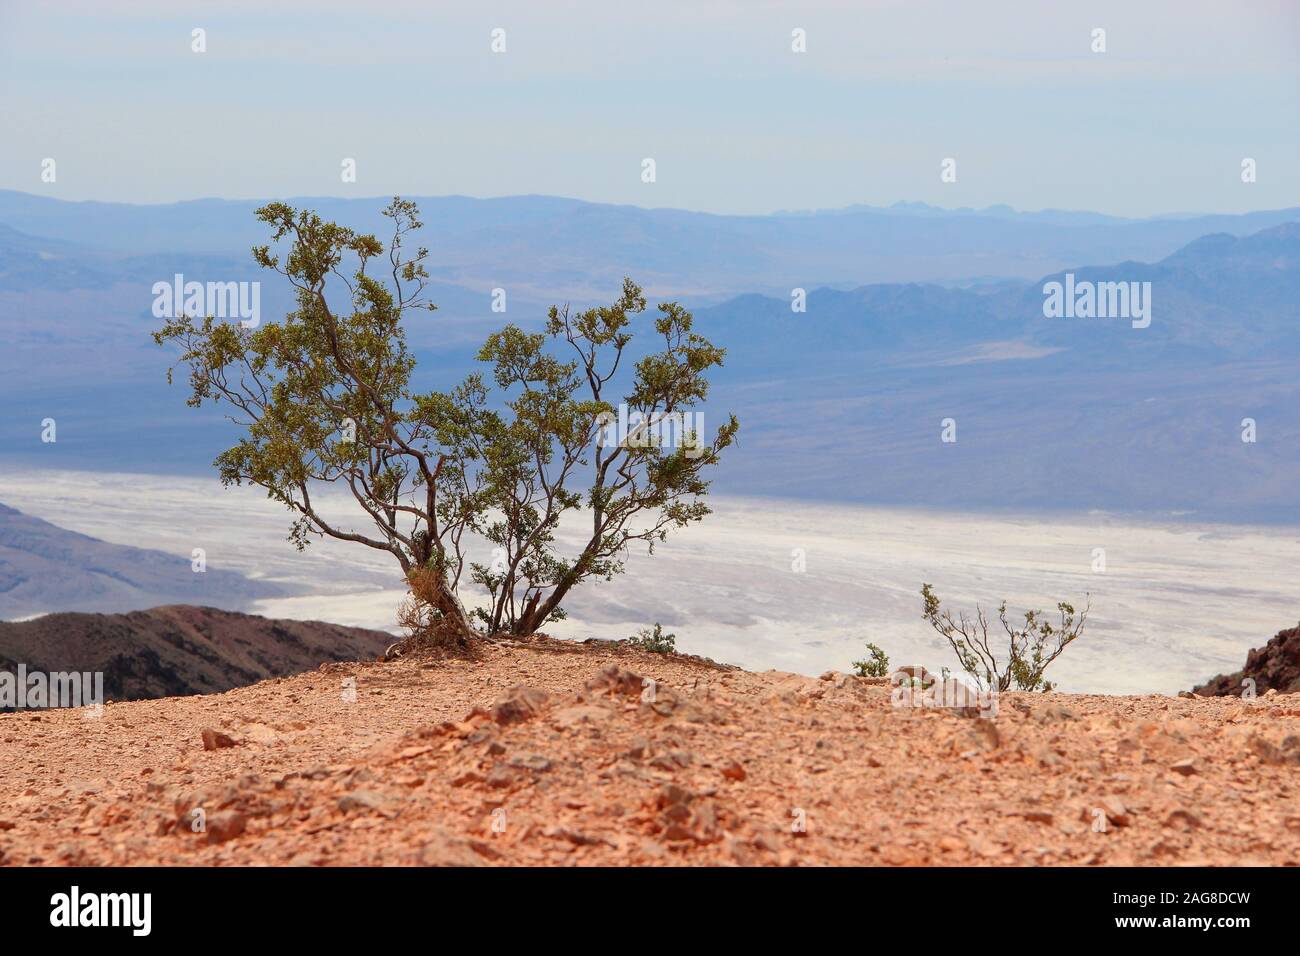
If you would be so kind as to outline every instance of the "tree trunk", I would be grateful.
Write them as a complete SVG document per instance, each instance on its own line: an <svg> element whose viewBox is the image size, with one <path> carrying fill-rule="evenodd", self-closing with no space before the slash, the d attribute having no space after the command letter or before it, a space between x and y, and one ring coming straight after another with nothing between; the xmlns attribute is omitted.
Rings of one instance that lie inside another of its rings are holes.
<svg viewBox="0 0 1300 956"><path fill-rule="evenodd" d="M454 591L444 581L438 589L435 605L450 632L466 639L474 638L480 636L471 622L463 605Z"/></svg>
<svg viewBox="0 0 1300 956"><path fill-rule="evenodd" d="M470 641L481 636L473 626L463 606L445 577L433 568L413 568L406 574L410 596L399 609L399 623L409 631L408 640L419 642L427 641L437 645L465 647Z"/></svg>
<svg viewBox="0 0 1300 956"><path fill-rule="evenodd" d="M538 596L534 597L517 620L511 633L517 636L527 636L535 633L544 623L563 598L576 582L578 578L565 578L545 601L539 603Z"/></svg>
<svg viewBox="0 0 1300 956"><path fill-rule="evenodd" d="M564 578L556 585L555 589L544 601L540 601L540 593L536 594L525 611L517 620L511 633L518 636L526 636L535 633L546 621L571 589L584 578L594 554L597 538L592 539Z"/></svg>

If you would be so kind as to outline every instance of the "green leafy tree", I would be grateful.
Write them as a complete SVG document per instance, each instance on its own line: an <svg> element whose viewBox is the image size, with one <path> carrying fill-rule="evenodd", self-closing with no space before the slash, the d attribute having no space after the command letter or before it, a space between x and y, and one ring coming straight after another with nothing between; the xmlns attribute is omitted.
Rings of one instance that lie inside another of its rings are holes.
<svg viewBox="0 0 1300 956"><path fill-rule="evenodd" d="M489 338L478 358L492 364L494 384L508 397L504 414L485 409L476 430L484 496L493 516L480 530L497 549L496 568L475 563L472 576L491 594L491 609L478 611L489 632L531 633L562 614L561 603L572 588L587 578L608 579L621 572L630 546L643 545L651 552L672 530L700 520L711 512L701 499L709 489L703 473L733 441L739 425L733 415L717 431L711 443L688 424L708 392L707 370L722 364L724 352L694 332L691 314L672 302L660 305L653 325L659 348L638 360L618 409L611 402L609 393L632 340L631 323L647 302L634 282L625 279L622 297L611 305L573 313L567 308L551 308L545 333L528 334L511 325ZM555 545L560 518L585 507L591 526L581 550L564 555ZM618 421L638 422L627 434L618 434ZM586 476L579 493L576 476Z"/></svg>
<svg viewBox="0 0 1300 956"><path fill-rule="evenodd" d="M607 442L615 409L607 395L632 337L632 318L645 309L645 298L629 279L618 303L570 315L569 308L551 310L545 333L528 334L511 325L489 337L478 358L492 367L492 387L477 373L447 392L419 391L411 384L416 362L404 340L408 315L436 308L426 299L428 249L408 245L420 222L415 204L398 198L383 211L393 225L389 245L280 202L263 206L256 215L271 228L273 245L254 248L255 260L293 285L296 305L282 320L248 328L207 317L181 315L153 334L156 342L177 347L189 374L190 406L225 402L243 435L214 462L224 485L253 483L295 514L289 538L300 550L314 537L333 537L392 554L411 587L413 604L402 616L460 639L475 633L459 594L464 583L482 584L489 600L474 616L491 633L525 634L563 616L561 601L580 581L620 573L632 545L655 546L668 532L707 516L705 471L734 440L739 425L732 415L709 442L696 429L667 444L655 427ZM663 347L636 362L622 403L652 426L668 418L678 420L705 400L708 370L721 364L725 353L692 331L692 316L674 303L665 303L653 325ZM329 520L318 506L316 492L325 485L345 488L356 506L361 530ZM589 509L590 531L570 553L556 544L561 517ZM467 559L477 536L498 550L490 564Z"/></svg>
<svg viewBox="0 0 1300 956"><path fill-rule="evenodd" d="M1040 611L1032 610L1025 613L1023 625L1013 624L1008 617L1005 600L998 607L998 618L1008 641L1008 651L1005 663L999 662L990 637L990 622L978 605L973 619L961 611L955 619L951 612L942 608L940 600L929 583L922 585L923 616L949 643L963 668L976 682L980 689L1008 690L1014 685L1017 689L1027 691L1049 691L1055 686L1043 679L1044 670L1082 633L1090 607L1077 614L1073 606L1065 602L1058 603L1059 623L1054 624Z"/></svg>

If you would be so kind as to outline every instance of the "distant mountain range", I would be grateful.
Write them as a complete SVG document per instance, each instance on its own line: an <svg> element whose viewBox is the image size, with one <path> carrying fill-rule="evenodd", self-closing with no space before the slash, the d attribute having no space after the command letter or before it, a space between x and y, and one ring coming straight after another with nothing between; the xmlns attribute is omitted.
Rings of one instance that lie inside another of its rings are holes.
<svg viewBox="0 0 1300 956"><path fill-rule="evenodd" d="M1225 216L1126 220L1089 213L943 210L917 205L742 217L600 205L542 196L484 200L421 198L439 312L411 327L420 387L448 387L474 366L473 353L488 329L507 321L536 326L551 301L595 302L611 299L625 273L643 282L653 300L674 295L693 307L699 328L729 350L705 416L736 410L743 424L739 443L717 475L717 491L947 508L1093 509L1240 520L1297 521L1300 478L1300 208ZM246 250L266 235L251 213L260 202L215 200L159 206L67 202L0 191L0 334L11 347L0 351L0 464L163 473L204 472L233 434L217 413L185 408L183 388L162 383L171 356L151 345L150 286L179 272L201 280L263 280L262 314L274 320L289 303L283 283L253 267ZM1045 283L1150 283L1152 320L1146 329L1115 319L1047 318L1043 312ZM298 199L326 216L381 233L380 200ZM60 423L58 444L40 443L40 421L48 416ZM490 289L508 289L508 313L490 313ZM956 421L958 442L940 443L940 421ZM793 289L806 290L806 312L791 311ZM1247 418L1257 422L1257 442L1240 441Z"/></svg>
<svg viewBox="0 0 1300 956"><path fill-rule="evenodd" d="M1199 238L1154 264L1126 261L1115 265L1079 265L1039 277L1033 283L1005 282L985 286L951 288L935 284L872 284L851 290L817 289L808 292L806 312L794 312L790 296L745 295L695 312L701 327L728 346L732 369L747 374L755 362L800 370L799 356L814 355L831 359L848 354L856 365L894 366L919 362L985 360L1004 353L1014 343L1021 347L1007 357L1030 357L1057 350L1088 353L1093 358L1120 365L1158 353L1162 360L1270 357L1274 348L1300 348L1300 220L1242 237L1222 233ZM1044 285L1072 274L1074 282L1151 282L1154 320L1148 329L1133 329L1130 322L1099 319L1050 319L1044 316ZM1003 353L984 347L1002 345Z"/></svg>
<svg viewBox="0 0 1300 956"><path fill-rule="evenodd" d="M750 292L787 294L791 288L852 287L878 282L931 282L988 277L1030 279L1077 264L1160 259L1198 237L1213 233L1243 235L1300 218L1300 208L1235 215L1203 215L1180 218L1125 219L1080 212L1018 212L1005 206L981 210L945 210L919 204L754 216L734 216L594 203L548 196L525 196L485 199L416 196L425 226L419 240L431 249L431 273L444 307L455 304L458 288L476 313L488 314L491 288L505 286L518 301L601 301L616 292L624 275L634 276L651 293L703 302ZM247 250L267 241L267 230L252 214L265 200L202 200L161 205L63 201L14 191L0 191L0 223L29 236L100 249L152 268L139 257L162 253L161 278L169 277L172 263L216 256L222 269L231 257L254 271ZM379 214L388 198L293 197L285 201L317 210L324 217L385 238L388 222ZM0 259L0 278L9 267Z"/></svg>
<svg viewBox="0 0 1300 956"><path fill-rule="evenodd" d="M376 659L392 641L391 634L313 621L277 620L205 607L167 606L124 614L59 613L20 623L0 622L0 669L14 673L20 663L29 672L102 672L105 699L118 701L221 692L273 677L286 676L313 669L325 662Z"/></svg>
<svg viewBox="0 0 1300 956"><path fill-rule="evenodd" d="M0 504L0 620L10 620L51 611L127 611L162 603L204 603L230 608L246 607L259 598L281 595L284 591L273 583L253 580L235 572L217 569L194 572L190 556L116 545L67 530Z"/></svg>
<svg viewBox="0 0 1300 956"><path fill-rule="evenodd" d="M1136 262L1069 269L1075 283L1150 282L1151 324L1137 329L1126 319L1046 318L1043 312L1045 283L1067 279L1064 270L1031 282L962 289L913 284L810 291L805 313L794 313L788 297L745 296L696 313L700 330L729 349L714 401L740 413L743 474L728 473L718 487L738 492L948 508L1100 510L1300 523L1300 223L1287 223L1243 238L1222 234L1200 238L1153 265ZM955 421L957 442L940 442L941 421ZM1246 418L1255 421L1255 442L1243 442Z"/></svg>

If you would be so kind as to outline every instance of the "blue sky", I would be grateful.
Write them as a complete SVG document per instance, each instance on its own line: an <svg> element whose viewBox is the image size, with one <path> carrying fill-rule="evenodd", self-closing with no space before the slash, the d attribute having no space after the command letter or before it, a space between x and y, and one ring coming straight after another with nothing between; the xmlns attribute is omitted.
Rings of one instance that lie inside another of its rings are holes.
<svg viewBox="0 0 1300 956"><path fill-rule="evenodd" d="M751 2L383 3L112 0L47 3L0 0L0 187L73 199L157 202L204 197L556 194L598 201L742 214L919 200L939 205L1090 209L1131 216L1200 211L1233 212L1300 204L1300 5L1293 2L1009 2ZM1242 184L1239 166L1245 156L1257 160L1258 182ZM957 183L940 182L940 163L957 159ZM340 182L340 162L357 160L357 182ZM41 161L57 160L57 182L41 182ZM207 53L190 52L194 28L206 30ZM790 51L794 28L807 31L807 53ZM506 30L506 53L491 52L491 30ZM655 158L657 182L641 182L643 158ZM1092 30L1106 30L1106 53L1092 53Z"/></svg>

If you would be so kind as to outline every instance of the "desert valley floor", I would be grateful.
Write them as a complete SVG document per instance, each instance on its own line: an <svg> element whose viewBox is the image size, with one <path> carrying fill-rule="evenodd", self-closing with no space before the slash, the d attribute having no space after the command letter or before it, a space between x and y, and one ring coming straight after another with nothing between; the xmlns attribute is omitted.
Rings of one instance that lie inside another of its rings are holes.
<svg viewBox="0 0 1300 956"><path fill-rule="evenodd" d="M950 648L921 620L920 584L927 580L955 608L994 607L1005 598L1013 613L1066 600L1093 605L1085 635L1053 665L1051 677L1063 690L1119 694L1179 692L1241 665L1247 651L1296 621L1295 568L1300 561L1300 529L1132 518L1114 515L991 515L710 496L714 515L672 536L651 556L632 554L625 574L575 590L565 605L570 618L547 628L558 637L620 639L658 621L677 636L677 649L756 670L772 668L811 675L849 667L869 640L881 646L895 662L918 662L935 669L954 664ZM395 630L395 610L404 596L397 566L388 555L336 541L318 542L301 555L285 539L290 516L256 489L222 489L216 478L46 470L0 471L0 502L58 525L112 543L165 551L188 568L194 548L203 548L210 569L231 571L284 588L286 596L235 606L217 596L189 601L284 618ZM355 503L323 493L319 500L340 524L356 523ZM490 548L471 550L471 560L491 561ZM141 597L136 609L168 602ZM462 596L471 606L479 596L468 591Z"/></svg>

